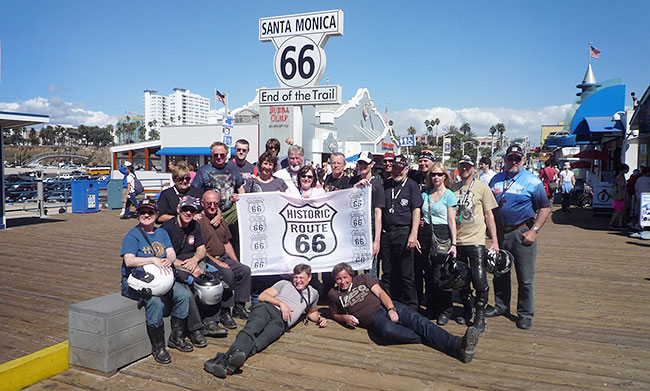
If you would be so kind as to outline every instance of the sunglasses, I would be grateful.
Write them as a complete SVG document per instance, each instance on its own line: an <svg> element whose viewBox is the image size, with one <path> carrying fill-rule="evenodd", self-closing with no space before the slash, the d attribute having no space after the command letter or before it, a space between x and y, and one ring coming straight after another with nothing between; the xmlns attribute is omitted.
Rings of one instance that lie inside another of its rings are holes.
<svg viewBox="0 0 650 391"><path fill-rule="evenodd" d="M248 152L248 149L238 148L235 150L238 152Z"/></svg>
<svg viewBox="0 0 650 391"><path fill-rule="evenodd" d="M212 154L212 157L217 157L222 158L226 157L226 154L224 153L215 153L217 154Z"/></svg>
<svg viewBox="0 0 650 391"><path fill-rule="evenodd" d="M474 166L472 166L468 164L463 164L465 165L461 165L457 168L460 170L469 170Z"/></svg>
<svg viewBox="0 0 650 391"><path fill-rule="evenodd" d="M383 160L383 163L386 164L393 164L394 161L392 160Z"/></svg>
<svg viewBox="0 0 650 391"><path fill-rule="evenodd" d="M509 156L505 159L509 162L520 162L522 159L522 157L518 156Z"/></svg>
<svg viewBox="0 0 650 391"><path fill-rule="evenodd" d="M312 175L301 175L301 178L305 178L312 179L315 177Z"/></svg>
<svg viewBox="0 0 650 391"><path fill-rule="evenodd" d="M142 216L151 216L155 214L156 213L152 210L143 210L137 213L139 214L137 215Z"/></svg>
<svg viewBox="0 0 650 391"><path fill-rule="evenodd" d="M196 211L197 210L193 207L187 206L181 208L181 212L186 212L195 213Z"/></svg>
<svg viewBox="0 0 650 391"><path fill-rule="evenodd" d="M428 174L432 177L443 177L446 175L443 173L431 172L433 173Z"/></svg>
<svg viewBox="0 0 650 391"><path fill-rule="evenodd" d="M176 177L175 180L179 182L187 181L191 181L191 176L186 176L184 177Z"/></svg>
<svg viewBox="0 0 650 391"><path fill-rule="evenodd" d="M207 202L203 201L202 204L206 206L209 206L214 207L218 206L219 203L217 202Z"/></svg>

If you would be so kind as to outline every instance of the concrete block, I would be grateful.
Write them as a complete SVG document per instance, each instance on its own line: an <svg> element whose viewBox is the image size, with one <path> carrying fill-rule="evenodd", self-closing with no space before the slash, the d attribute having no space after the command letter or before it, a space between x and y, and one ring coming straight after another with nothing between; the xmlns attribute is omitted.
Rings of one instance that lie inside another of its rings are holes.
<svg viewBox="0 0 650 391"><path fill-rule="evenodd" d="M70 364L80 367L89 368L111 376L120 368L149 355L151 348L146 329L144 308L138 310L136 301L124 297L119 293L116 293L74 304L69 307L68 319L70 354ZM167 317L164 321L166 339L171 332L170 322Z"/></svg>

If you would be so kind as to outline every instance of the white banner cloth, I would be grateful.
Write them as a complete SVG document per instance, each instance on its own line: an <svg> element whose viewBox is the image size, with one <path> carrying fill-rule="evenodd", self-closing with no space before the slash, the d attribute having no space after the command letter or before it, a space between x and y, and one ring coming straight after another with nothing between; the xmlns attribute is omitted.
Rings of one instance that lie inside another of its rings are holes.
<svg viewBox="0 0 650 391"><path fill-rule="evenodd" d="M335 264L347 261L355 270L370 269L372 262L372 251L370 187L361 187L328 193L321 196L305 199L278 192L241 194L237 206L238 224L240 236L240 261L251 268L253 275L266 275L291 273L295 265L302 263L310 265L313 272L330 272Z"/></svg>

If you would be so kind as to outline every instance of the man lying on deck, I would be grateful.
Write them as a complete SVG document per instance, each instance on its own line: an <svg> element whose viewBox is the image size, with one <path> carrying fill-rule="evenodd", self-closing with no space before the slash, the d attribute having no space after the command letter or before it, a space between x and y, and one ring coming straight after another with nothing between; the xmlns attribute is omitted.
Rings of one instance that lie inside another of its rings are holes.
<svg viewBox="0 0 650 391"><path fill-rule="evenodd" d="M302 314L306 313L308 319L318 324L319 327L326 327L328 321L321 316L316 307L319 296L317 291L309 285L311 278L311 266L303 264L299 264L294 267L292 283L283 279L262 292L259 296L259 303L252 307L249 318L246 324L238 334L234 342L226 353L218 353L215 358L208 360L204 363L204 369L215 376L221 378L231 375L242 366L247 358L264 349L279 338L287 330L297 323Z"/></svg>
<svg viewBox="0 0 650 391"><path fill-rule="evenodd" d="M342 324L349 327L364 327L371 333L389 343L421 343L458 359L463 362L468 363L474 358L474 348L478 342L479 333L473 326L469 327L463 337L454 336L430 321L425 317L411 309L405 304L392 300L373 278L365 274L355 276L352 267L346 263L339 263L333 269L333 276L338 287L332 288L328 294L328 300L333 319Z"/></svg>

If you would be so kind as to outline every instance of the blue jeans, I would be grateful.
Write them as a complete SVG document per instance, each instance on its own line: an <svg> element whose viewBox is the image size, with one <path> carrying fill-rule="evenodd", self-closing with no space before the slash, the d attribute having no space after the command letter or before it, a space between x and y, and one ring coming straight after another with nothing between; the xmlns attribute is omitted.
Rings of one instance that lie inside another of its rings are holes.
<svg viewBox="0 0 650 391"><path fill-rule="evenodd" d="M431 322L425 317L413 310L408 306L395 300L393 304L399 316L399 323L392 322L388 316L386 309L382 306L376 313L373 318L368 330L373 333L392 343L422 343L439 351L453 356L455 353L456 346L460 337L455 336Z"/></svg>
<svg viewBox="0 0 650 391"><path fill-rule="evenodd" d="M138 206L138 204L135 192L133 192L128 195L125 205L125 215L127 216L129 215L130 207L131 203L136 209Z"/></svg>
<svg viewBox="0 0 650 391"><path fill-rule="evenodd" d="M499 233L499 244L500 248L510 251L514 257L514 267L517 276L518 286L517 316L531 319L534 315L534 288L535 268L537 249L537 241L527 246L523 244L523 233L527 231L527 226L504 234ZM500 310L508 312L510 307L511 297L511 272L499 276L495 276L493 280L495 293L495 306Z"/></svg>
<svg viewBox="0 0 650 391"><path fill-rule="evenodd" d="M165 305L171 305L171 316L180 319L184 319L188 317L190 295L188 291L179 284L175 283L172 288L164 296L153 296L149 299L145 301L145 309L146 325L153 327L158 327L163 325L163 318ZM127 277L122 277L121 282L121 292L122 296L135 300L140 300L140 296L138 292L128 286Z"/></svg>

